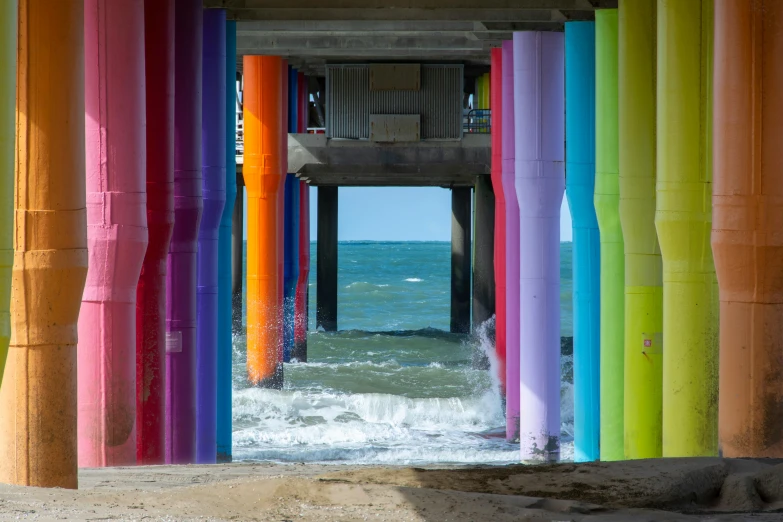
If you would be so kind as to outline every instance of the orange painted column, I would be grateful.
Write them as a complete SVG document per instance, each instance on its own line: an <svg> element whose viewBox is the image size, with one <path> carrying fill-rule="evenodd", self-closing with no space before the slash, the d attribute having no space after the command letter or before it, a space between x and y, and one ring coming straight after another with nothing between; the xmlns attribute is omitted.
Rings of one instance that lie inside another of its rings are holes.
<svg viewBox="0 0 783 522"><path fill-rule="evenodd" d="M282 79L283 65L280 57L262 56L244 56L244 137L245 144L243 172L247 193L247 356L248 379L254 384L264 386L282 385L281 328L279 321L279 281L282 276L278 262L278 234L281 229L279 221L278 200L284 174L284 166L281 160L283 132L282 103Z"/></svg>
<svg viewBox="0 0 783 522"><path fill-rule="evenodd" d="M77 488L77 372L76 361L77 323L87 270L87 244L85 203L84 108L84 22L83 0L20 0L17 70L17 105L14 264L11 298L11 334L9 354L0 395L0 482L33 486Z"/></svg>
<svg viewBox="0 0 783 522"><path fill-rule="evenodd" d="M720 343L719 446L724 457L783 457L783 320L783 146L783 67L783 3L779 0L722 0L715 3L714 70L714 159L712 244L720 289Z"/></svg>

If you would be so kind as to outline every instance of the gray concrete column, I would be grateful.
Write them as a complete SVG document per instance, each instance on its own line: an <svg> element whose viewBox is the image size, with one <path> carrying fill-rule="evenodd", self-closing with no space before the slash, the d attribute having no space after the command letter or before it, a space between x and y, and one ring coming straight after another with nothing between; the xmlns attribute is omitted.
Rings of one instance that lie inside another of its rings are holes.
<svg viewBox="0 0 783 522"><path fill-rule="evenodd" d="M472 316L474 329L495 315L494 241L495 215L495 198L490 176L482 175L477 178L475 189L474 245L473 265L473 303Z"/></svg>
<svg viewBox="0 0 783 522"><path fill-rule="evenodd" d="M237 188L236 197L232 219L232 309L233 329L234 333L240 333L242 330L242 305L243 283L244 276L243 271L244 237L243 223L244 219L243 202L244 204L244 181L242 173L238 170L236 178Z"/></svg>
<svg viewBox="0 0 783 522"><path fill-rule="evenodd" d="M472 189L468 187L452 188L452 228L451 251L451 313L450 330L454 333L470 333L471 289L471 215Z"/></svg>
<svg viewBox="0 0 783 522"><path fill-rule="evenodd" d="M316 326L326 331L337 331L337 318L338 236L338 187L332 186L319 186L317 190L318 196L317 261L317 287Z"/></svg>

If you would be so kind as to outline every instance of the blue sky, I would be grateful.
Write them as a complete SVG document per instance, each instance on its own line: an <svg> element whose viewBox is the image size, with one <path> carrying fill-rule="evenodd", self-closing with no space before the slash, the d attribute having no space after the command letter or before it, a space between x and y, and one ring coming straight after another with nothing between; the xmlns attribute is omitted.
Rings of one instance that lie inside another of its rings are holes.
<svg viewBox="0 0 783 522"><path fill-rule="evenodd" d="M339 191L338 240L421 241L449 241L451 221L451 195L449 190L440 188L406 188L402 187L366 188L341 187ZM561 241L571 241L571 220L565 197L561 211ZM311 240L317 240L317 188L311 188Z"/></svg>

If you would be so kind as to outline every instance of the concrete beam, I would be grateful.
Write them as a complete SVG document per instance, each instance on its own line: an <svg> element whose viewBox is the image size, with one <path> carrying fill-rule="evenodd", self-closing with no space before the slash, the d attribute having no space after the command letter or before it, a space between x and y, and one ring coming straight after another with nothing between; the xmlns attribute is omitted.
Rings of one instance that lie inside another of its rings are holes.
<svg viewBox="0 0 783 522"><path fill-rule="evenodd" d="M439 11L444 10L473 10L478 2L474 0L204 0L204 7L243 9L283 9L332 10L362 9L379 10L397 10L414 8ZM609 4L617 5L617 0L481 0L480 5L485 9L512 10L593 9L600 7L605 7Z"/></svg>
<svg viewBox="0 0 783 522"><path fill-rule="evenodd" d="M320 36L278 36L273 33L263 33L263 35L246 35L238 36L237 48L246 53L250 50L257 54L296 53L311 56L349 51L351 55L379 54L376 51L414 51L419 54L426 52L449 53L460 51L486 51L485 43L474 39L458 36L429 36L426 32L419 36Z"/></svg>
<svg viewBox="0 0 783 522"><path fill-rule="evenodd" d="M325 135L307 134L290 134L288 140L288 153L289 171L296 174L312 185L398 186L473 186L476 176L489 175L490 153L490 135L467 134L462 140L450 141L427 141L391 144L377 143L361 140L328 140Z"/></svg>
<svg viewBox="0 0 783 522"><path fill-rule="evenodd" d="M311 9L275 8L240 9L229 8L226 13L229 18L240 21L256 20L277 21L303 20L308 21L445 21L452 22L459 21L472 22L476 21L485 22L529 21L532 12L532 21L536 20L541 16L535 11L524 9L493 9L489 8L459 9L442 9L436 10L420 8L380 9L355 8L343 9L333 9L315 8Z"/></svg>

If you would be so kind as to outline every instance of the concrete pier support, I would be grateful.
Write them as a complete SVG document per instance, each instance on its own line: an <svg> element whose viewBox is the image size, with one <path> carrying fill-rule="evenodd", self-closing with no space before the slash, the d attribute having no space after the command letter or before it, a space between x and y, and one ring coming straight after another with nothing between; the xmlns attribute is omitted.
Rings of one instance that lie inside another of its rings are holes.
<svg viewBox="0 0 783 522"><path fill-rule="evenodd" d="M144 0L85 0L85 108L87 223L89 266L78 322L78 450L80 467L136 465L136 292L148 241L146 206L145 70Z"/></svg>
<svg viewBox="0 0 783 522"><path fill-rule="evenodd" d="M201 136L202 128L202 70L203 12L200 0L175 0L175 136L174 169L175 221L168 259L167 287L166 436L166 462L172 464L188 464L196 461L196 401L197 341L196 337L197 319L197 267L198 233L203 208Z"/></svg>
<svg viewBox="0 0 783 522"><path fill-rule="evenodd" d="M514 34L514 57L515 185L520 215L520 412L520 443L522 460L558 460L560 451L560 276L559 233L560 211L565 185L564 150L564 38L562 33L518 32Z"/></svg>
<svg viewBox="0 0 783 522"><path fill-rule="evenodd" d="M17 123L15 187L14 263L11 297L13 303L9 352L0 393L0 482L41 487L77 488L77 320L88 267L85 201L84 38L84 13L82 0L21 0L19 4ZM2 23L14 17L9 11L16 2L4 2ZM10 34L3 32L1 39L10 38Z"/></svg>
<svg viewBox="0 0 783 522"><path fill-rule="evenodd" d="M2 211L0 215L0 386L2 386L4 368L7 356L10 337L10 297L12 280L14 216L13 204L14 200L15 120L17 27L18 21L18 4L16 0L5 2L0 8L0 72L0 199Z"/></svg>
<svg viewBox="0 0 783 522"><path fill-rule="evenodd" d="M147 195L146 208L149 240L136 293L136 414L137 442L136 453L137 463L141 465L159 465L165 463L165 368L166 346L166 286L167 260L174 222L174 174L173 170L174 140L174 0L144 0L144 13L146 109L146 185Z"/></svg>
<svg viewBox="0 0 783 522"><path fill-rule="evenodd" d="M338 287L337 283L338 271L338 188L331 186L322 186L317 189L318 196L317 259L317 286L316 327L325 331L337 331L338 302L337 297Z"/></svg>
<svg viewBox="0 0 783 522"><path fill-rule="evenodd" d="M245 193L244 174L237 172L236 177L236 194L232 217L231 238L231 271L232 283L231 287L232 295L232 329L234 334L244 333L243 320L243 291L244 269L244 203Z"/></svg>
<svg viewBox="0 0 783 522"><path fill-rule="evenodd" d="M475 188L475 210L473 252L473 273L472 284L473 288L472 303L472 313L473 327L477 328L495 315L495 272L494 268L495 212L495 197L490 176L478 176Z"/></svg>
<svg viewBox="0 0 783 522"><path fill-rule="evenodd" d="M783 403L783 376L781 372L783 347L783 278L782 236L780 225L783 221L783 151L779 139L783 132L783 73L778 65L783 57L783 3L773 0L749 1L737 0L715 4L715 136L712 244L720 287L720 379L719 434L721 456L733 457L778 458L783 457L783 431L780 414Z"/></svg>
<svg viewBox="0 0 783 522"><path fill-rule="evenodd" d="M282 260L278 255L280 245L279 236L282 227L279 218L279 194L282 190L285 164L281 159L283 135L283 63L279 57L265 56L244 56L244 118L245 148L243 172L247 190L248 205L247 300L248 305L247 326L248 378L255 385L282 388L281 333L279 303Z"/></svg>
<svg viewBox="0 0 783 522"><path fill-rule="evenodd" d="M712 82L713 0L697 0L678 2L659 0L657 36L657 195L655 220L663 259L663 408L662 457L713 456L717 454L718 374L717 287L710 239L712 223Z"/></svg>
<svg viewBox="0 0 783 522"><path fill-rule="evenodd" d="M226 21L225 118L225 140L224 149L226 168L225 191L226 189L225 204L220 222L218 256L218 328L217 353L217 426L216 432L217 462L232 462L232 362L233 348L232 325L232 280L233 276L232 251L232 223L237 190L235 149L236 147L236 21ZM239 278L241 286L241 272Z"/></svg>
<svg viewBox="0 0 783 522"><path fill-rule="evenodd" d="M573 244L573 317L574 460L580 462L597 460L599 456L601 378L600 371L600 297L600 241L594 201L595 176L596 120L596 24L592 22L567 22L565 26L565 56L566 78L565 90L566 116L566 193L572 218ZM599 82L611 81L611 78L598 78Z"/></svg>
<svg viewBox="0 0 783 522"><path fill-rule="evenodd" d="M198 325L197 340L197 463L216 463L216 450L218 335L218 276L219 236L226 196L226 100L226 15L224 10L210 9L204 11L203 41L202 110L202 184L203 212L199 230L197 310Z"/></svg>
<svg viewBox="0 0 783 522"><path fill-rule="evenodd" d="M620 209L625 255L625 333L623 395L611 406L602 404L602 413L611 414L608 408L623 407L619 427L615 418L609 417L602 433L602 460L640 459L661 457L662 427L662 369L663 359L662 330L663 288L661 254L655 227L656 103L656 0L621 0L619 6L618 40L619 44L618 66Z"/></svg>
<svg viewBox="0 0 783 522"><path fill-rule="evenodd" d="M452 188L451 255L451 308L450 331L454 333L469 333L471 325L471 237L472 222L471 217L472 190L468 187Z"/></svg>
<svg viewBox="0 0 783 522"><path fill-rule="evenodd" d="M515 134L514 109L515 97L514 88L513 41L504 41L502 49L502 104L507 116L502 119L502 170L501 174L506 207L506 348L506 439L511 442L519 437L520 396L520 362L519 341L520 337L519 322L520 291L519 206L515 186Z"/></svg>

